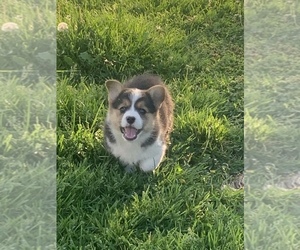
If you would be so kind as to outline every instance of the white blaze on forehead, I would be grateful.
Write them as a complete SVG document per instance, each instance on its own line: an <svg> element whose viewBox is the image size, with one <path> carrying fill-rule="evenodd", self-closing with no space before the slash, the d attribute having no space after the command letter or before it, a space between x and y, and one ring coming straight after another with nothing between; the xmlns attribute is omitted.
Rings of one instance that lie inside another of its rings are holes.
<svg viewBox="0 0 300 250"><path fill-rule="evenodd" d="M130 96L132 104L133 107L135 103L138 99L142 97L142 93L141 90L137 89L132 89L132 91Z"/></svg>
<svg viewBox="0 0 300 250"><path fill-rule="evenodd" d="M135 127L137 129L142 129L143 125L143 121L139 113L134 108L136 101L142 97L142 92L138 89L133 89L130 95L131 106L130 107L123 115L121 122L121 126L124 127L126 127L130 125L130 124L128 124L126 117L134 117L135 119L135 121L131 126Z"/></svg>

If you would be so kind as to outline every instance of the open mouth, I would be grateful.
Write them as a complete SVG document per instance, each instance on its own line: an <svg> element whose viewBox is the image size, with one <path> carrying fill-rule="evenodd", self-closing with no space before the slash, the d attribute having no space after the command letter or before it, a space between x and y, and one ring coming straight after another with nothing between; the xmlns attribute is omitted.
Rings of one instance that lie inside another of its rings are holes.
<svg viewBox="0 0 300 250"><path fill-rule="evenodd" d="M128 126L126 127L121 127L120 129L122 133L124 138L127 140L131 141L136 139L138 135L141 131L141 129L137 129L132 126Z"/></svg>

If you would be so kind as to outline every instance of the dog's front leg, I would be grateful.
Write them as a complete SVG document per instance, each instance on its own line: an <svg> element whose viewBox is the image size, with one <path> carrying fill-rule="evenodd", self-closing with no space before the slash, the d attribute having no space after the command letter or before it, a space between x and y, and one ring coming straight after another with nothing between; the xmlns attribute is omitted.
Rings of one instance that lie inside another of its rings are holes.
<svg viewBox="0 0 300 250"><path fill-rule="evenodd" d="M141 170L145 172L149 172L155 170L160 163L162 159L163 155L162 151L161 153L157 155L154 157L150 158L140 161L140 162L139 166Z"/></svg>

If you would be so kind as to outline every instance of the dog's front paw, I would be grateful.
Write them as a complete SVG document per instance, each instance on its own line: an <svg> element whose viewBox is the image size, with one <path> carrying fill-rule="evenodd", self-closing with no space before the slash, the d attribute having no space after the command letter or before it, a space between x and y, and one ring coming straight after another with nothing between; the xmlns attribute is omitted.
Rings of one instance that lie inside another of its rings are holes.
<svg viewBox="0 0 300 250"><path fill-rule="evenodd" d="M139 166L142 171L145 172L150 172L155 170L159 164L160 163L160 159L150 158L145 160L144 160L140 162Z"/></svg>
<svg viewBox="0 0 300 250"><path fill-rule="evenodd" d="M125 172L130 173L132 173L136 171L136 166L132 165L127 165L125 168Z"/></svg>

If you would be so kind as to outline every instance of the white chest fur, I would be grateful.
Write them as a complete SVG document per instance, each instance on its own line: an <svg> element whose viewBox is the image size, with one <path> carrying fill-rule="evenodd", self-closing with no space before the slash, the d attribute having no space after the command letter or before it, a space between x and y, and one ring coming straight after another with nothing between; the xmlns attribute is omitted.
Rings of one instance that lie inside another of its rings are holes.
<svg viewBox="0 0 300 250"><path fill-rule="evenodd" d="M147 134L140 137L133 141L128 141L123 138L122 134L116 131L112 131L115 137L116 141L115 143L112 143L107 140L107 143L113 155L118 158L125 165L127 170L130 171L136 166L140 167L144 172L148 172L154 170L160 163L165 153L166 145L158 138L154 143L149 146L145 147L141 147L142 142L149 136Z"/></svg>

